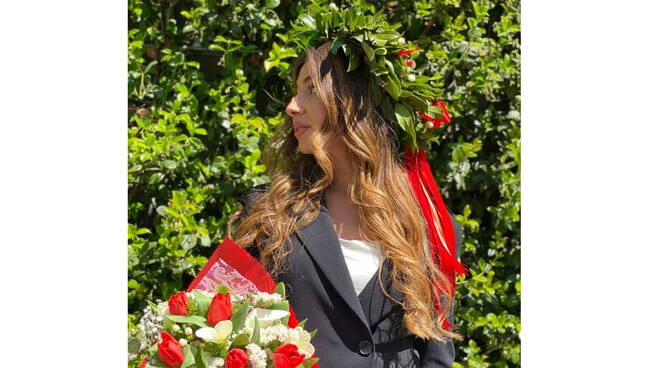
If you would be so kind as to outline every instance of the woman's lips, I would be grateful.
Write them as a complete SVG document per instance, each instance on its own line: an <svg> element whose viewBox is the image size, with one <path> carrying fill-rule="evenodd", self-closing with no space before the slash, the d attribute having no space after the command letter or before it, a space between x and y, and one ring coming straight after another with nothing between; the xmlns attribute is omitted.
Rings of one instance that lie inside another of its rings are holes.
<svg viewBox="0 0 660 368"><path fill-rule="evenodd" d="M296 138L303 134L304 134L304 132L308 130L309 126L303 126L296 129L295 130L294 135Z"/></svg>

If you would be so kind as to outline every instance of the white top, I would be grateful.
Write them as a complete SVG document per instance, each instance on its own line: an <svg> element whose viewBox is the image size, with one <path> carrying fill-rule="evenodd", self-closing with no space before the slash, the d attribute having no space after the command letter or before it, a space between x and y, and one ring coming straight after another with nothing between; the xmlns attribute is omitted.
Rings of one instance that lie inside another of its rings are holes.
<svg viewBox="0 0 660 368"><path fill-rule="evenodd" d="M348 240L339 238L341 247L356 293L359 295L373 275L377 271L381 261L381 254L378 241Z"/></svg>

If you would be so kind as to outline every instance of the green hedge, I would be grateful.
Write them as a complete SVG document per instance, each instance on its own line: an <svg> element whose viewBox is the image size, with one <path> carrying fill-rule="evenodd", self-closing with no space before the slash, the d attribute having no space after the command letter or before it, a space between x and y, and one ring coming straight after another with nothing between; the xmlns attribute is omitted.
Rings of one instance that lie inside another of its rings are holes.
<svg viewBox="0 0 660 368"><path fill-rule="evenodd" d="M155 1L129 0L128 81L129 102L128 193L128 300L129 328L133 328L147 299L164 298L186 287L224 236L229 213L241 208L239 202L252 186L267 182L259 150L267 141L275 125L283 121L284 106L268 96L286 97L291 57L279 37L307 3L268 0L262 3L239 0ZM415 59L418 68L425 67L434 84L444 88L452 122L439 132L440 143L427 155L450 210L456 214L465 231L462 260L471 270L472 276L458 281L456 308L457 329L466 339L457 343L456 367L520 367L520 99L520 1L474 1L444 0L370 2L375 9L386 8L390 21L402 23L406 39L425 51ZM370 7L359 0L336 5Z"/></svg>

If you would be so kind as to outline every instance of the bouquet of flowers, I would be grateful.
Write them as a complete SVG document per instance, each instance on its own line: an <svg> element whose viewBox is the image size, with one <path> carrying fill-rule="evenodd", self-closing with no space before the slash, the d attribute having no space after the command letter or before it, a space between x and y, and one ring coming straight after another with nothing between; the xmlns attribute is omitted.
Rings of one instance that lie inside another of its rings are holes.
<svg viewBox="0 0 660 368"><path fill-rule="evenodd" d="M317 331L309 332L304 329L305 321L298 323L285 297L285 286L281 283L275 285L271 278L253 258L228 238L221 245L188 289L171 296L167 302L151 302L144 310L137 329L129 337L129 361L141 361L140 368L152 367L239 368L299 368L318 367L311 339ZM273 290L268 293L260 289ZM220 284L220 280L229 281Z"/></svg>

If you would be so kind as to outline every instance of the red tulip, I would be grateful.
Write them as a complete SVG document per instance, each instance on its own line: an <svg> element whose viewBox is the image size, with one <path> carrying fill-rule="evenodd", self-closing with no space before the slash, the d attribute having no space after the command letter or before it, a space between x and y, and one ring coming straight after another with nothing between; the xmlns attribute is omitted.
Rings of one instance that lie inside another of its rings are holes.
<svg viewBox="0 0 660 368"><path fill-rule="evenodd" d="M273 361L276 368L294 368L301 364L304 361L305 357L304 355L299 353L296 345L292 344L286 344L280 346L275 349L273 357Z"/></svg>
<svg viewBox="0 0 660 368"><path fill-rule="evenodd" d="M245 351L237 348L232 348L228 353L225 360L225 368L249 368L249 357Z"/></svg>
<svg viewBox="0 0 660 368"><path fill-rule="evenodd" d="M163 330L161 333L162 342L158 344L157 348L158 356L161 362L170 367L180 366L183 362L183 353L182 349L180 345L173 336Z"/></svg>
<svg viewBox="0 0 660 368"><path fill-rule="evenodd" d="M208 311L207 318L210 324L214 326L221 321L230 319L232 315L232 309L231 298L229 293L222 294L218 293L213 298L210 306Z"/></svg>
<svg viewBox="0 0 660 368"><path fill-rule="evenodd" d="M177 315L186 316L188 312L187 305L189 301L184 290L178 293L171 296L168 302L169 313L173 315Z"/></svg>

